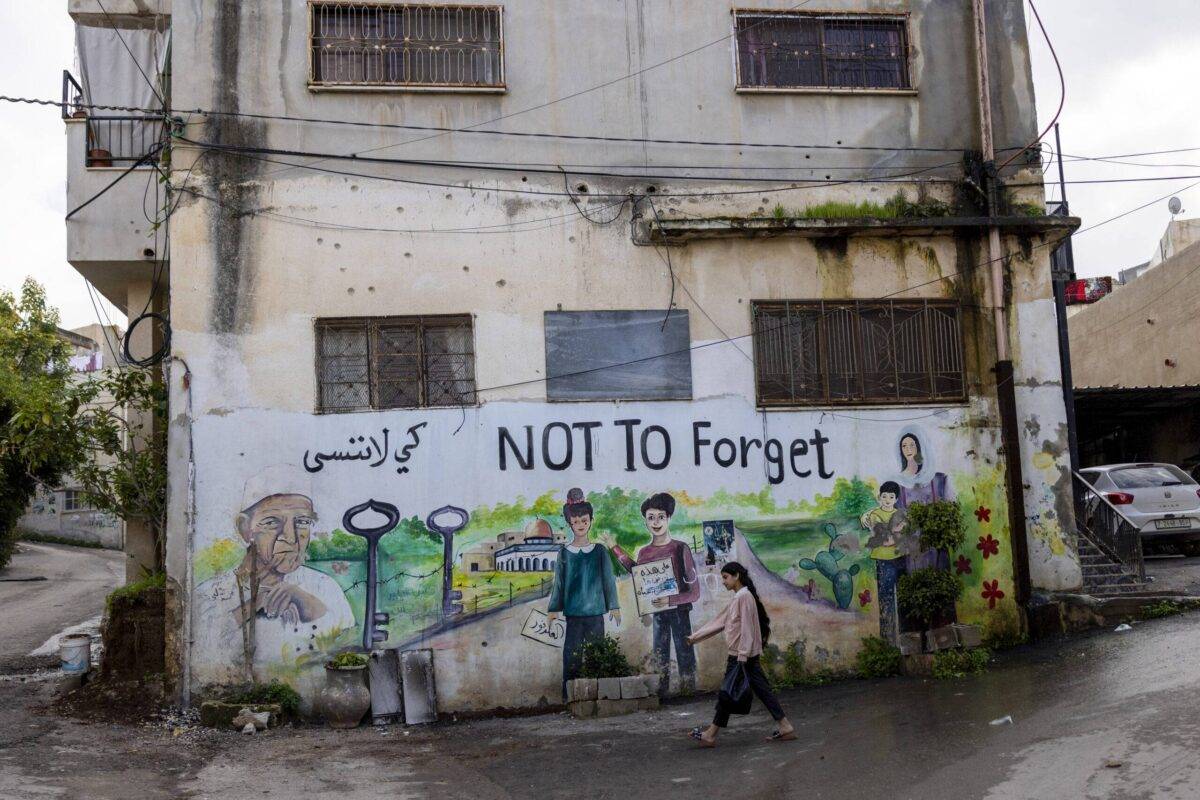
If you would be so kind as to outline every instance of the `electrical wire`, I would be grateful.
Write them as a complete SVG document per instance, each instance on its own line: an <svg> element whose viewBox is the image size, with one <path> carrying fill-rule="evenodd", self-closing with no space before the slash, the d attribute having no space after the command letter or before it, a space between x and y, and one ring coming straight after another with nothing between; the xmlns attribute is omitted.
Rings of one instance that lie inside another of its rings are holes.
<svg viewBox="0 0 1200 800"><path fill-rule="evenodd" d="M230 145L178 137L187 145L212 151L245 155L279 156L295 158L314 158L318 160L305 164L280 161L262 160L300 169L366 178L374 178L447 188L474 188L469 186L392 178L374 175L339 171L316 165L324 161L346 161L397 166L468 168L491 172L558 175L563 171L557 165L553 168L528 168L499 163L479 162L469 165L418 159L399 159L261 147ZM731 176L701 176L646 174L629 174L598 171L572 170L574 174L625 180L659 180L664 181L687 180L778 184L787 182L825 184L883 184L901 181L897 179L959 165L958 160L901 172L881 178L795 178L791 179ZM519 193L567 195L562 193L520 189ZM933 178L927 182L956 183L957 179ZM703 192L695 195L731 194L735 192ZM684 193L672 192L672 196L694 196ZM739 193L755 194L758 190L747 190ZM268 177L280 171L274 171L262 177Z"/></svg>
<svg viewBox="0 0 1200 800"><path fill-rule="evenodd" d="M1066 88L1065 77L1058 55L1042 21L1041 17L1033 0L1027 0L1052 56L1060 82L1060 102L1052 120L1046 128L1024 149L1016 152L997 167L997 171L1001 170L1013 162L1024 152L1041 142L1058 121L1065 105Z"/></svg>

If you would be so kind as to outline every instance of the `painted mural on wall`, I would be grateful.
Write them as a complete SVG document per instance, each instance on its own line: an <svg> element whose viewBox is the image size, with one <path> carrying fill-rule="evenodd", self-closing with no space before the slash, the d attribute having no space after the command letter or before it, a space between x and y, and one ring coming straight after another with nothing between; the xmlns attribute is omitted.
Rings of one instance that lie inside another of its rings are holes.
<svg viewBox="0 0 1200 800"><path fill-rule="evenodd" d="M664 691L686 691L709 680L695 648L685 641L701 604L721 602L719 566L729 559L746 564L781 629L817 655L848 659L861 636L878 634L894 640L905 627L895 608L896 582L905 573L930 564L955 571L967 585L957 616L997 633L1016 624L1002 470L997 459L981 457L991 443L967 438L953 416L919 428L880 417L848 425L813 414L774 415L739 434L730 413L652 423L650 412L604 422L592 419L512 425L517 409L497 409L497 424L484 419L487 406L463 427L443 415L406 412L374 434L345 432L358 420L333 420L351 447L325 446L309 431L289 463L267 465L245 480L227 517L207 516L212 531L194 554L195 616L204 661L212 650L235 662L246 653L248 621L254 618L254 662L263 677L295 678L337 650L371 646L403 649L470 642L470 659L519 657L554 666L555 693L580 670L579 647L605 634L618 635L635 662L662 671ZM956 499L962 507L970 538L961 553L923 553L905 511L912 503ZM253 599L246 579L257 571L263 576ZM231 508L214 485L210 506ZM438 520L448 510L462 515L450 524ZM701 404L678 404L688 414Z"/></svg>

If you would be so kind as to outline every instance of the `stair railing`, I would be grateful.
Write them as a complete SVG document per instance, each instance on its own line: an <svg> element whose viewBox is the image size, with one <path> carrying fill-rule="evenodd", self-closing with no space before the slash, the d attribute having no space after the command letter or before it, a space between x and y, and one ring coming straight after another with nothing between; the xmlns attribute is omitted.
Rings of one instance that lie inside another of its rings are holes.
<svg viewBox="0 0 1200 800"><path fill-rule="evenodd" d="M1140 529L1120 512L1118 507L1111 503L1102 491L1098 490L1076 471L1073 476L1077 483L1076 502L1076 519L1081 533L1106 555L1123 566L1141 582L1145 580L1144 559Z"/></svg>

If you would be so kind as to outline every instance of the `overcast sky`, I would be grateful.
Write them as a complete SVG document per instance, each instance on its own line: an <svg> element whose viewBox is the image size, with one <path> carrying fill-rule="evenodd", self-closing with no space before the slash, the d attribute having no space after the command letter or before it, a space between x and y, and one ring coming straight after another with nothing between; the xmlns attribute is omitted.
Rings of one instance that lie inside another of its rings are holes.
<svg viewBox="0 0 1200 800"><path fill-rule="evenodd" d="M1200 50L1200 2L1191 0L1038 0L1045 25L1062 61L1066 82L1066 105L1060 119L1064 151L1070 155L1103 156L1200 146L1200 109L1196 102L1195 60ZM43 282L69 328L97 321L82 278L65 262L65 135L58 109L0 103L0 287L17 288L26 274ZM73 29L63 0L39 0L29 3L6 2L0 6L0 94L58 99L62 69L73 66ZM1129 159L1152 167L1076 161L1066 165L1068 180L1159 175L1198 175L1194 180L1067 186L1072 212L1082 217L1085 228L1175 190L1186 208L1183 217L1200 216L1200 188L1179 191L1200 179L1200 151ZM1148 208L1075 238L1076 267L1081 276L1109 275L1150 258L1169 218L1165 199ZM1058 74L1028 9L1040 123L1049 123L1060 100ZM121 317L113 308L106 307L115 320Z"/></svg>

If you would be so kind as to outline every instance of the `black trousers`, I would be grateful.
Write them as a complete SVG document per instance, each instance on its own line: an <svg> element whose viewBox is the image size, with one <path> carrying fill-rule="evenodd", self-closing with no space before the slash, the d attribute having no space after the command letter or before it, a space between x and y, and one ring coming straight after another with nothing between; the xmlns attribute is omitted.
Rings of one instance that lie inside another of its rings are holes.
<svg viewBox="0 0 1200 800"><path fill-rule="evenodd" d="M567 616L563 656L563 678L562 683L563 697L565 702L567 681L580 677L582 665L582 648L587 642L603 638L605 633L603 614L594 616Z"/></svg>
<svg viewBox="0 0 1200 800"><path fill-rule="evenodd" d="M759 656L749 657L744 665L752 692L761 701L776 722L786 717L784 711L770 686L769 681L761 666ZM729 720L730 712L718 695L716 712L713 722L718 727L727 727ZM729 656L727 661L726 676L736 669L739 663L735 656Z"/></svg>

